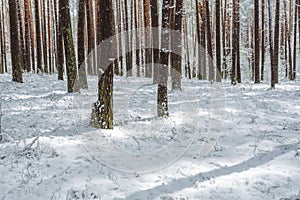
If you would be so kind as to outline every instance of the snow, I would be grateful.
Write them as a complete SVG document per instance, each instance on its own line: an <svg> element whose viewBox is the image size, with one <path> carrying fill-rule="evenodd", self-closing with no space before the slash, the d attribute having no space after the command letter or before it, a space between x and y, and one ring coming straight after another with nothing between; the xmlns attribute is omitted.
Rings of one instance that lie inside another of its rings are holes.
<svg viewBox="0 0 300 200"><path fill-rule="evenodd" d="M84 90L77 94L67 94L65 81L57 81L55 75L24 74L24 84L12 83L10 75L0 75L0 95L2 99L2 130L4 141L0 143L0 199L6 200L23 199L39 200L44 199L99 199L116 200L155 199L159 200L226 199L300 199L300 81L293 82L283 81L273 90L266 84L255 85L249 82L232 87L228 81L221 85L195 80L183 80L183 92L169 91L169 107L170 117L166 119L156 118L156 85L152 85L150 79L125 78L115 77L114 92L115 129L111 131L99 131L88 127L93 102L96 102L97 81L95 77L89 77L89 90ZM206 156L202 156L200 149L206 144L212 144L214 149ZM216 131L221 135L216 135L217 143L211 143L208 131Z"/></svg>

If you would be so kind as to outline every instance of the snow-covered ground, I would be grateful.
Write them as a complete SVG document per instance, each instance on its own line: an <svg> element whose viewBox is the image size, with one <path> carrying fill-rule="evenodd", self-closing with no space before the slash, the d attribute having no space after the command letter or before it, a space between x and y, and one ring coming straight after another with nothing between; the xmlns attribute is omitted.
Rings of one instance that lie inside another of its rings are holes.
<svg viewBox="0 0 300 200"><path fill-rule="evenodd" d="M159 200L236 199L300 199L300 82L282 82L272 91L267 84L254 85L250 83L233 86L226 82L221 85L225 93L224 97L217 98L213 93L217 84L195 80L183 80L183 92L170 91L169 96L170 119L156 119L156 88L149 79L123 78L116 78L114 99L115 119L115 130L101 132L99 137L93 133L94 129L88 128L92 105L96 98L96 79L91 77L89 81L90 89L77 94L67 94L65 82L55 80L57 76L24 74L24 84L12 83L10 75L0 75L0 95L2 99L2 132L4 141L0 143L0 200L83 199L94 199L111 200L115 199L138 200L155 199ZM226 105L220 108L224 117L215 128L222 130L219 139L210 154L204 157L199 154L201 147L209 137L208 132L214 125L214 109L219 106L214 104L214 98ZM118 157L112 149L117 146L121 156L136 155L136 158ZM131 163L139 158L151 159L140 163ZM171 148L174 143L176 148L169 152L161 150L165 147Z"/></svg>

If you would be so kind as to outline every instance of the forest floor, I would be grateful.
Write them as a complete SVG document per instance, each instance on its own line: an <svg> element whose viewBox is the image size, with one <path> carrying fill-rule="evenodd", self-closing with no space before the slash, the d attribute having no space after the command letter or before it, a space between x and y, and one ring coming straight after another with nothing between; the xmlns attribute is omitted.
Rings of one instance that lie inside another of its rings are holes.
<svg viewBox="0 0 300 200"><path fill-rule="evenodd" d="M283 81L273 90L266 84L255 85L251 83L245 83L232 87L229 82L219 84L193 80L184 80L182 92L169 91L169 105L170 117L166 119L156 118L156 85L152 85L150 79L116 78L114 98L114 130L101 132L100 137L92 133L94 129L88 127L91 114L92 103L96 101L96 78L89 77L89 89L76 94L67 94L65 81L57 81L54 75L24 74L24 84L12 83L10 75L0 75L1 117L1 132L4 140L0 144L0 200L56 200L65 199L140 200L153 199L157 200L240 199L260 200L265 199L300 199L300 82ZM217 142L207 156L203 156L201 152L202 147L213 132L220 134L216 136ZM222 90L225 95L218 96L213 90ZM138 164L139 157L148 159ZM214 121L216 113L223 116ZM170 148L170 152L164 151L163 147ZM120 151L116 155L113 146Z"/></svg>

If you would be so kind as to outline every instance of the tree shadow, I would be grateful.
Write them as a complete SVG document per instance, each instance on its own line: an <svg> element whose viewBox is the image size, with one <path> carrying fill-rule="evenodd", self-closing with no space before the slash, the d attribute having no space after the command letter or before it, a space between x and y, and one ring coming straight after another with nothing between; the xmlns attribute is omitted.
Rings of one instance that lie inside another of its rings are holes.
<svg viewBox="0 0 300 200"><path fill-rule="evenodd" d="M259 166L271 161L280 156L300 148L300 142L294 144L288 145L281 145L277 147L271 151L255 157L251 158L248 160L233 166L229 167L224 167L207 172L197 174L191 177L182 178L174 180L168 184L164 185L160 185L153 188L147 190L139 191L133 193L124 198L114 198L114 200L129 200L150 199L154 199L164 194L171 194L182 189L187 188L193 187L196 182L203 182L207 180L207 179L220 177L233 174L233 173L237 173L245 171Z"/></svg>

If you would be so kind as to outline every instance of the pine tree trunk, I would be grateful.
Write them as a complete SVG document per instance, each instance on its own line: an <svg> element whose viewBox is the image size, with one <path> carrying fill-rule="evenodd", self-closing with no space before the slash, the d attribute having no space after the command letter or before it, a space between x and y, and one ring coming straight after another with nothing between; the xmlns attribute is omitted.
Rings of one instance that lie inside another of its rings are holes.
<svg viewBox="0 0 300 200"><path fill-rule="evenodd" d="M96 119L92 119L92 126L103 129L113 129L113 63L109 66L100 66L99 61L97 65L100 71L105 71L101 75L99 72L98 91L98 101L94 105L93 112L96 114L94 115ZM101 37L99 38L99 42L102 42L115 34L114 28L114 24L112 4L112 0L102 0L99 8L100 13L101 25L100 29L101 31ZM111 47L111 49L106 49L113 51L115 47Z"/></svg>
<svg viewBox="0 0 300 200"><path fill-rule="evenodd" d="M153 52L151 48L146 48L145 51L145 77L150 78L152 77L152 59ZM151 25L151 15L150 0L144 0L144 10L145 26L147 31L150 31ZM145 36L145 40L146 46L150 47L151 42L151 33L146 33Z"/></svg>
<svg viewBox="0 0 300 200"><path fill-rule="evenodd" d="M220 4L221 3L220 0L216 0L215 4L216 6L216 40L216 80L217 82L221 82L221 48L221 23Z"/></svg>
<svg viewBox="0 0 300 200"><path fill-rule="evenodd" d="M49 73L48 59L47 48L48 50L47 43L47 24L46 20L47 18L46 13L47 1L45 1L41 3L42 5L41 9L42 11L42 17L43 15L42 22L42 31L43 53L44 72L47 73Z"/></svg>
<svg viewBox="0 0 300 200"><path fill-rule="evenodd" d="M290 1L289 13L290 13L289 21L289 25L288 42L288 50L289 64L288 75L289 73L289 78L291 81L292 77L293 62L292 55L292 40L291 42L292 31L293 25L292 27L293 22L292 13L292 1Z"/></svg>
<svg viewBox="0 0 300 200"><path fill-rule="evenodd" d="M29 0L25 0L25 33L25 40L27 56L26 58L27 62L27 66L26 68L27 72L30 72L31 70L31 57L30 52L31 46L31 42L34 42L32 41L31 40L30 32L31 26L31 17L30 2Z"/></svg>
<svg viewBox="0 0 300 200"><path fill-rule="evenodd" d="M209 68L209 81L213 81L215 80L215 76L213 62L213 50L212 41L211 24L210 15L209 0L207 0L205 1L206 5L206 26L207 44L208 52L209 58L208 56Z"/></svg>
<svg viewBox="0 0 300 200"><path fill-rule="evenodd" d="M12 74L12 81L21 83L23 82L22 77L22 70L19 61L19 49L14 47L18 47L19 45L19 39L18 30L18 26L17 9L17 5L15 0L9 0L9 9L10 29L10 44L11 50Z"/></svg>
<svg viewBox="0 0 300 200"><path fill-rule="evenodd" d="M130 49L132 50L132 41L129 39L131 39L130 34L131 31L129 27L129 12L130 6L127 5L130 3L128 1L124 1L124 28L127 33L125 37L125 49L128 51ZM126 52L126 73L127 77L131 77L133 73L133 69L132 56L132 51L129 51L130 52ZM129 8L128 10L128 6Z"/></svg>
<svg viewBox="0 0 300 200"><path fill-rule="evenodd" d="M152 47L154 48L153 51L153 60L154 64L155 64L159 63L160 59L160 52L158 48L157 48L159 45L159 33L158 29L159 25L158 4L157 0L150 0L151 6L151 16L152 26L154 29L152 32L152 43L153 41ZM159 72L158 67L154 66L153 72L153 82L154 84L158 83L158 78Z"/></svg>
<svg viewBox="0 0 300 200"><path fill-rule="evenodd" d="M78 87L75 87L75 82L77 78L77 70L75 52L73 40L72 30L70 14L70 9L69 0L59 0L60 19L62 35L63 35L63 41L64 45L66 61L66 69L68 82L67 86L68 88L68 92L71 93L78 91Z"/></svg>
<svg viewBox="0 0 300 200"><path fill-rule="evenodd" d="M36 47L37 71L39 73L43 72L42 63L42 52L41 35L40 17L40 10L39 1L37 0L34 1L35 7L35 30L36 36L35 34L36 42Z"/></svg>
<svg viewBox="0 0 300 200"><path fill-rule="evenodd" d="M241 83L241 77L240 60L240 0L237 0L236 11L236 24L237 30L236 28L237 33L236 34L237 38L236 51L237 52L236 55L236 78L238 83Z"/></svg>
<svg viewBox="0 0 300 200"><path fill-rule="evenodd" d="M259 29L259 0L255 0L254 3L254 29L255 39L254 37L255 45L255 59L254 76L254 83L258 84L259 82L260 84L260 67L259 63L260 57L260 46Z"/></svg>
<svg viewBox="0 0 300 200"><path fill-rule="evenodd" d="M94 17L93 11L94 9L93 4L93 0L86 0L86 5L87 23L88 41L88 61L87 65L88 65L87 70L89 75L95 75L97 74L96 63L96 58L95 41L95 36Z"/></svg>
<svg viewBox="0 0 300 200"><path fill-rule="evenodd" d="M272 71L271 86L273 88L275 87L275 83L278 83L278 68L279 60L278 62L279 52L279 28L280 10L280 0L276 0L276 4L275 19L274 37L274 67Z"/></svg>
<svg viewBox="0 0 300 200"><path fill-rule="evenodd" d="M23 23L22 18L23 20L22 13L22 9L21 5L20 0L16 0L17 8L17 12L19 28L19 51L20 51L19 55L19 59L20 65L23 70L26 70L27 66L26 59L27 55L26 54L25 43L23 33Z"/></svg>
<svg viewBox="0 0 300 200"><path fill-rule="evenodd" d="M3 0L2 1L2 9L1 7L2 14L1 12L2 20L2 38L1 38L3 42L2 41L2 45L3 51L1 51L2 53L3 64L4 70L5 72L9 71L7 69L7 65L6 50L6 35L4 29L5 31L5 28L4 23L5 25L4 16L4 8L5 6Z"/></svg>
<svg viewBox="0 0 300 200"><path fill-rule="evenodd" d="M196 0L196 24L197 38L198 50L197 54L198 60L198 67L199 65L197 78L201 80L203 72L203 66L201 64L201 53L200 53L202 49L201 44L201 25L202 21L201 16L201 6L199 0Z"/></svg>
<svg viewBox="0 0 300 200"><path fill-rule="evenodd" d="M298 18L298 12L299 0L295 0L294 17L294 46L293 59L294 59L293 63L292 80L295 80L296 76L297 57L297 24L299 19Z"/></svg>
<svg viewBox="0 0 300 200"><path fill-rule="evenodd" d="M182 52L182 39L181 37L179 38L171 38L172 42L172 49L176 49L176 53L171 53L171 68L172 86L172 90L181 90L182 68L181 70L182 60L182 59L181 55L178 55L178 52ZM174 20L173 26L174 31L180 32L181 34L182 30L183 8L183 0L176 0L174 15L173 13L172 17Z"/></svg>
<svg viewBox="0 0 300 200"><path fill-rule="evenodd" d="M4 49L3 48L3 44L5 41L3 39L2 18L2 13L0 9L0 46L1 44L0 49L1 50L0 54L1 52L0 57L0 74L4 74L5 73L4 64L3 53ZM1 128L0 130L0 142L1 140ZM0 114L0 121L1 119L1 113ZM1 102L1 98L0 100ZM1 112L1 109L0 111Z"/></svg>
<svg viewBox="0 0 300 200"><path fill-rule="evenodd" d="M77 32L78 36L77 41L78 42L77 44L78 64L78 75L79 87L83 89L87 89L88 87L86 73L85 54L85 44L84 40L85 36L85 32L84 30L86 18L85 13L85 0L79 0L78 3L78 27Z"/></svg>
<svg viewBox="0 0 300 200"><path fill-rule="evenodd" d="M206 35L206 5L205 0L202 0L202 4L201 15L202 19L201 30L201 45L200 50L201 60L200 65L202 74L201 75L200 79L203 80L207 80L207 72L206 68L207 62L207 54Z"/></svg>
<svg viewBox="0 0 300 200"><path fill-rule="evenodd" d="M223 7L222 8L223 13L222 18L222 25L223 29L222 33L222 37L223 55L223 59L222 68L223 68L222 72L222 76L225 80L227 77L227 47L228 49L227 42L226 38L227 39L226 35L228 31L227 28L227 0L225 0L224 3L224 5L222 4Z"/></svg>
<svg viewBox="0 0 300 200"><path fill-rule="evenodd" d="M160 62L162 66L158 69L159 74L158 77L158 88L157 107L157 111L158 117L167 117L169 116L168 109L168 99L167 90L168 90L167 86L168 76L168 67L169 39L169 1L167 0L163 0L162 21L162 26L161 49L160 53L161 57L161 62Z"/></svg>
<svg viewBox="0 0 300 200"><path fill-rule="evenodd" d="M262 0L262 10L261 14L262 22L262 26L261 43L261 80L264 80L264 73L265 57L265 0Z"/></svg>

